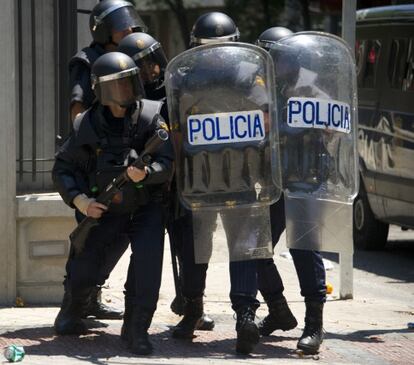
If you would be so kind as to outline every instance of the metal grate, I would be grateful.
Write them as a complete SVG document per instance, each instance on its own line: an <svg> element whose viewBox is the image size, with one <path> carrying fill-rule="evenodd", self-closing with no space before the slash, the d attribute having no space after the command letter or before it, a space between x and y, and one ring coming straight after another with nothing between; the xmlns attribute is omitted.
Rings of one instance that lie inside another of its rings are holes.
<svg viewBox="0 0 414 365"><path fill-rule="evenodd" d="M71 126L69 115L69 86L68 61L77 50L77 0L47 0L40 2L33 0L16 0L18 13L17 31L18 51L18 97L17 156L17 190L18 194L30 192L41 192L53 190L50 174L54 159L54 154L60 140L69 134Z"/></svg>

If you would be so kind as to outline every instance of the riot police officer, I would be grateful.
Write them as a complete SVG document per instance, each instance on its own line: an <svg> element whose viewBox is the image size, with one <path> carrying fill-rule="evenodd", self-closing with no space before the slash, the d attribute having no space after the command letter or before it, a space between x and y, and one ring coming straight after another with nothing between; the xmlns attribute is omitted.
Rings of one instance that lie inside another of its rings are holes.
<svg viewBox="0 0 414 365"><path fill-rule="evenodd" d="M118 50L132 57L140 70L140 74L143 81L147 99L153 100L166 101L166 94L164 82L164 74L166 66L168 62L161 45L157 40L147 33L137 32L124 37L119 45ZM174 218L178 213L178 201L174 181L171 182L169 218L167 225L171 246L173 265L177 255L179 264L182 260L182 255L180 251L182 247L181 242L174 233ZM181 290L181 284L182 280L177 271L175 281L177 295L174 299L171 305L173 312L179 315L183 315L183 302ZM214 327L214 321L204 313L197 325L197 330L212 330ZM168 119L167 103L163 103L160 113L166 121Z"/></svg>
<svg viewBox="0 0 414 365"><path fill-rule="evenodd" d="M137 32L127 36L121 40L118 47L118 51L126 54L133 58L137 66L140 70L140 75L143 82L146 93L146 97L151 100L161 100L166 97L164 83L164 76L165 68L168 62L161 44L153 37L147 33Z"/></svg>
<svg viewBox="0 0 414 365"><path fill-rule="evenodd" d="M95 98L95 95L92 89L90 73L93 65L97 58L109 51L115 50L121 39L126 35L136 31L145 31L146 27L133 6L130 2L121 0L103 0L94 7L90 16L89 25L93 41L90 46L83 49L72 58L69 64L71 96L70 110L72 122L77 114L84 111L91 106ZM84 316L92 315L100 319L118 319L122 318L122 311L111 308L103 304L100 300L100 286L104 284L110 273L127 247L127 242L125 246L119 245L119 251L118 255L113 254L111 260L106 262L106 269L102 271L103 275L96 287L91 294L90 304L85 310Z"/></svg>
<svg viewBox="0 0 414 365"><path fill-rule="evenodd" d="M325 270L321 254L317 251L290 249L291 254L299 280L302 295L305 300L306 310L304 331L298 342L297 347L308 353L314 353L318 351L323 338L322 322L323 306L326 299L326 293ZM261 334L267 336L277 329L286 331L297 327L297 321L288 306L286 299L283 295L283 283L273 259L258 260L258 287L269 308L269 313L259 324ZM271 226L273 247L276 245L286 226L284 201L283 197L270 207ZM289 29L282 27L273 27L264 31L259 37L256 44L269 51L270 47L283 38L293 34ZM291 70L296 67L290 63L284 77L297 77L299 70ZM283 79L276 79L278 86L283 88Z"/></svg>
<svg viewBox="0 0 414 365"><path fill-rule="evenodd" d="M95 96L91 88L90 73L91 67L98 57L107 52L116 50L118 44L123 37L133 32L142 31L146 31L147 28L131 3L123 0L103 0L94 7L90 15L89 24L90 30L93 40L89 47L84 48L71 59L69 64L71 96L71 119L73 120L77 114L84 111L91 105L94 100Z"/></svg>
<svg viewBox="0 0 414 365"><path fill-rule="evenodd" d="M153 37L147 33L137 32L128 35L121 40L117 50L130 56L135 62L140 71L140 76L142 80L147 99L158 101L166 101L166 95L164 83L164 76L165 68L168 62L161 44ZM162 107L161 114L165 120L168 120L168 112L166 103L162 103Z"/></svg>
<svg viewBox="0 0 414 365"><path fill-rule="evenodd" d="M257 45L263 48L268 51L273 44L279 40L292 34L294 33L289 29L284 27L271 27L266 30L260 34L259 38L256 41L256 45Z"/></svg>
<svg viewBox="0 0 414 365"><path fill-rule="evenodd" d="M58 334L81 334L87 330L80 315L88 304L89 296L100 277L105 260L118 252L117 246L130 242L133 254L133 272L128 271L128 275L133 275L135 280L128 280L130 287L126 289L137 294L132 299L132 312L125 329L129 347L133 353L143 355L153 352L147 334L158 299L161 276L165 221L165 210L162 203L165 183L169 180L172 170L173 152L170 144L166 143L152 155L150 163L143 169L127 166L143 149L146 142L158 129L167 127L160 115L151 113L152 107L148 109L146 100L142 99L144 91L139 75L139 71L132 59L123 53L111 52L98 58L92 68L92 85L98 101L75 119L73 133L57 153L53 173L54 182L65 203L76 209L78 215L98 218L98 226L92 228L86 240L84 250L77 255L72 249L66 267L65 293L60 311L55 321L55 329ZM130 180L108 207L95 201L95 197L117 176L126 169Z"/></svg>
<svg viewBox="0 0 414 365"><path fill-rule="evenodd" d="M202 15L197 19L192 28L190 36L190 47L194 47L205 44L211 43L233 41L238 41L240 37L240 33L236 25L232 19L224 13L218 12L211 12Z"/></svg>
<svg viewBox="0 0 414 365"><path fill-rule="evenodd" d="M177 338L187 338L191 339L198 323L203 314L203 297L208 264L200 264L195 262L194 251L193 225L194 217L191 211L183 208L181 214L175 221L173 233L182 244L182 262L183 294L185 299L183 319L178 323L173 332L173 336ZM231 289L230 296L233 310L237 313L237 322L236 326L237 338L236 351L245 354L250 353L259 340L259 333L258 328L254 321L256 309L260 306L256 298L257 289L256 268L256 261L235 261L230 263L230 271ZM237 41L239 37L239 31L232 19L225 14L217 12L212 12L200 16L196 21L191 32L190 46L194 47L205 44L229 41ZM235 241L238 232L233 232L224 222L227 239ZM215 218L211 222L202 219L201 224L209 227L211 234L214 230ZM208 239L212 239L212 235Z"/></svg>

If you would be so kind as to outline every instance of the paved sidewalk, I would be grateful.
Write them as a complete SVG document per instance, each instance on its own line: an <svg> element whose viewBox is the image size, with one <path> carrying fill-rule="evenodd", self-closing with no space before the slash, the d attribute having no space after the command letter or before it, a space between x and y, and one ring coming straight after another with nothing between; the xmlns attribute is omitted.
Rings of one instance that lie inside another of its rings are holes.
<svg viewBox="0 0 414 365"><path fill-rule="evenodd" d="M192 343L171 339L169 328L178 322L179 318L170 312L169 305L174 295L170 255L166 244L163 280L159 305L150 330L151 338L155 348L154 355L146 358L132 356L125 348L119 337L122 321L101 321L87 320L91 329L87 335L79 337L74 336L56 337L51 326L59 308L53 307L19 308L0 308L0 348L12 344L24 345L27 354L23 361L26 364L79 364L83 363L102 364L222 364L226 363L267 364L271 363L308 364L315 361L325 364L404 364L414 364L414 331L407 328L407 322L414 322L414 241L409 245L379 253L356 253L355 258L354 281L354 300L340 301L337 296L339 288L339 267L333 255L328 255L334 268L326 273L328 281L333 284L334 290L325 307L324 326L326 334L319 356L304 356L296 352L296 342L303 328L304 307L292 261L279 255L287 249L281 241L275 252L276 262L284 280L285 294L299 323L298 328L288 332L277 331L273 336L263 338L251 356L245 357L235 355L235 323L228 296L229 285L227 264L215 261L209 266L206 297L206 310L217 322L214 332L198 332ZM129 258L126 253L109 279L108 288L104 290L103 299L107 304L122 308L122 287ZM413 240L414 233L402 233L394 228L391 233L391 240ZM264 303L256 314L262 319L267 313ZM6 362L0 354L0 364Z"/></svg>

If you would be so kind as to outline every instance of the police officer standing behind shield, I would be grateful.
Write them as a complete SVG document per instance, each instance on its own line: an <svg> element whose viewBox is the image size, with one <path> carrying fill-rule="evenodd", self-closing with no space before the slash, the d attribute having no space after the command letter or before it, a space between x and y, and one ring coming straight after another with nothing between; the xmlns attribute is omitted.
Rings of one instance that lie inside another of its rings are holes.
<svg viewBox="0 0 414 365"><path fill-rule="evenodd" d="M72 122L77 114L81 113L91 106L95 98L95 94L92 89L91 80L91 69L96 59L107 52L116 50L116 48L121 39L132 32L141 31L145 31L146 27L136 10L130 2L121 0L103 0L94 7L90 16L90 30L93 41L89 47L84 48L74 56L72 58L69 64L71 97L70 108ZM112 257L103 257L102 274L97 283L97 285L91 294L89 304L85 309L83 316L86 317L90 315L100 319L122 319L122 311L107 306L100 301L101 286L105 281L128 246L128 242L123 243L119 242L118 248L118 252L112 252Z"/></svg>
<svg viewBox="0 0 414 365"><path fill-rule="evenodd" d="M65 294L60 311L55 321L55 329L58 334L82 334L87 330L80 315L87 304L90 291L94 289L102 262L102 257L116 251L119 242L131 242L133 258L134 279L127 282L134 287L126 290L136 293L126 333L129 347L134 354L144 355L153 352L147 334L158 299L161 277L165 221L165 214L162 204L163 187L171 175L173 155L171 146L167 141L151 156L151 160L145 168L126 167L144 148L146 142L158 129L166 127L161 116L147 114L146 101L142 99L144 92L137 67L132 59L123 53L111 52L100 57L92 67L92 83L98 102L75 119L73 133L57 153L53 173L54 182L65 203L87 216L98 219L98 225L89 232L83 251L75 254L72 248L66 267ZM95 198L108 184L126 168L129 181L108 207L97 202Z"/></svg>
<svg viewBox="0 0 414 365"><path fill-rule="evenodd" d="M173 332L173 337L184 339L191 339L203 313L203 296L205 287L208 264L199 264L195 263L193 228L193 213L189 210L185 210L181 216L174 223L174 233L182 243L182 264L183 294L185 299L183 319L178 323ZM238 261L230 262L230 274L231 288L230 297L233 309L237 315L237 322L236 326L237 338L236 351L245 354L252 352L254 347L259 342L259 330L254 321L256 309L260 306L256 298L257 291L256 260L249 261ZM192 29L190 46L194 47L205 44L229 41L237 41L239 37L239 32L233 20L225 14L217 12L213 12L199 16ZM202 222L206 226L213 222Z"/></svg>
<svg viewBox="0 0 414 365"><path fill-rule="evenodd" d="M323 338L322 321L324 303L326 299L326 293L325 270L321 254L316 251L290 249L291 254L299 280L302 295L305 299L306 310L304 331L298 342L297 347L307 353L317 353ZM297 327L297 322L289 308L283 293L284 287L279 273L273 259L258 260L258 287L269 308L269 313L259 324L261 334L267 336L276 330L289 330ZM283 195L279 201L270 207L271 226L273 247L278 243L280 236L285 229L285 209ZM259 37L256 44L269 51L270 47L281 39L293 34L289 29L281 27L274 27L266 30ZM276 79L276 83L283 88L283 80Z"/></svg>

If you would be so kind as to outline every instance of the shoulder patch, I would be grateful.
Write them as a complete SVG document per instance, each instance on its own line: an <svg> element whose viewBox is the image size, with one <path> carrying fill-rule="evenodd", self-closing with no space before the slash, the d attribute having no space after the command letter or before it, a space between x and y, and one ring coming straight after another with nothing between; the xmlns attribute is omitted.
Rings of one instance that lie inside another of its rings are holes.
<svg viewBox="0 0 414 365"><path fill-rule="evenodd" d="M167 131L168 132L169 132L169 128L166 122L162 121L161 121L157 124L159 124L159 127Z"/></svg>

